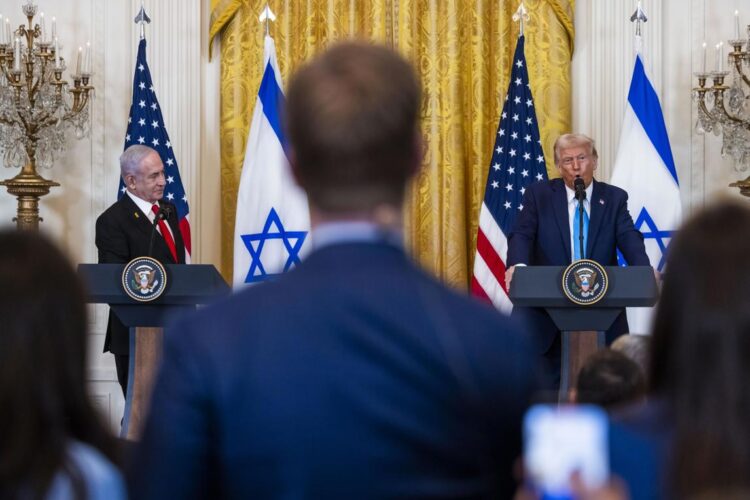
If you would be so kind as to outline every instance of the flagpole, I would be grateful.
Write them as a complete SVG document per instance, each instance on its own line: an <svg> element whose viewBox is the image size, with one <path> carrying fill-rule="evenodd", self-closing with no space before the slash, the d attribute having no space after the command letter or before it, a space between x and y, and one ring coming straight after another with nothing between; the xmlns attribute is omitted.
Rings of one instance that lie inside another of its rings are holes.
<svg viewBox="0 0 750 500"><path fill-rule="evenodd" d="M641 0L638 0L636 9L630 18L630 21L635 23L636 27L634 44L636 53L640 54L642 47L642 23L646 23L648 20L642 7Z"/></svg>
<svg viewBox="0 0 750 500"><path fill-rule="evenodd" d="M270 27L269 22L274 21L275 23L276 18L275 14L271 10L268 2L258 18L261 23L265 23L265 35L270 37Z"/></svg>
<svg viewBox="0 0 750 500"><path fill-rule="evenodd" d="M134 19L135 24L140 24L140 38L141 40L145 39L145 24L149 23L151 22L150 18L146 15L144 4L144 0L141 0L141 7L137 15Z"/></svg>
<svg viewBox="0 0 750 500"><path fill-rule="evenodd" d="M527 10L525 7L523 0L520 3L518 8L512 17L513 21L519 22L519 37L524 36L525 23L529 21L529 15Z"/></svg>

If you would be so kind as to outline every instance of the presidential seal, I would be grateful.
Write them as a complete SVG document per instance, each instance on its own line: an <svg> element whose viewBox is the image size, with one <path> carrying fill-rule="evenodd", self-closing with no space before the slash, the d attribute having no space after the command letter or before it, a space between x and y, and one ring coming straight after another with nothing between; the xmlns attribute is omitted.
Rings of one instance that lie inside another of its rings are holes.
<svg viewBox="0 0 750 500"><path fill-rule="evenodd" d="M154 300L161 296L165 289L167 281L167 276L165 268L160 262L153 258L149 257L137 257L129 262L125 267L122 274L122 285L126 294L133 299L140 302L149 302Z"/></svg>
<svg viewBox="0 0 750 500"><path fill-rule="evenodd" d="M601 300L606 294L608 287L608 277L603 266L592 260L582 259L574 262L565 269L562 280L562 286L565 296L573 302L579 305L589 305L594 304Z"/></svg>

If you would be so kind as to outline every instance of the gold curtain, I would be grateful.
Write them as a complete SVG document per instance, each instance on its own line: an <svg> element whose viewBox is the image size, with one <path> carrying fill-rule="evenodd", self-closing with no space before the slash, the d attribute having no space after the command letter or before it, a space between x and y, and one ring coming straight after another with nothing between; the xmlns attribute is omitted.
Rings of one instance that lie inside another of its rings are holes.
<svg viewBox="0 0 750 500"><path fill-rule="evenodd" d="M512 19L518 0L280 0L268 2L278 19L269 29L277 44L279 64L284 82L288 81L289 72L336 40L357 36L391 45L413 62L423 85L422 126L425 139L425 158L422 172L412 187L405 216L405 237L415 258L446 282L466 290L472 273L478 216L501 107L509 81L511 61L519 29ZM264 29L257 19L267 0L212 0L210 37L221 35L221 98L222 274L230 280L232 273L234 223L237 192L252 109L261 77ZM526 27L526 57L548 170L553 177L552 144L558 134L570 130L570 63L573 47L573 0L524 0L531 18Z"/></svg>

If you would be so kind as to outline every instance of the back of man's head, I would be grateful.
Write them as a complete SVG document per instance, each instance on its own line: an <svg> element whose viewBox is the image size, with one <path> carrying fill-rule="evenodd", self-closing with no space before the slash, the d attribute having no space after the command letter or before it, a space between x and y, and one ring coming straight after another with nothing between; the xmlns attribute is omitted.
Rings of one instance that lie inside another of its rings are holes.
<svg viewBox="0 0 750 500"><path fill-rule="evenodd" d="M410 64L391 49L362 42L346 42L333 47L300 69L292 78L288 89L286 124L290 145L290 159L298 182L307 193L312 207L327 213L369 212L381 205L401 206L408 181L417 170L421 159L418 135L418 118L420 95L417 79Z"/></svg>
<svg viewBox="0 0 750 500"><path fill-rule="evenodd" d="M610 349L604 349L588 357L578 374L575 399L577 403L596 404L608 410L626 404L641 400L645 395L646 389L645 378L638 364L621 353Z"/></svg>
<svg viewBox="0 0 750 500"><path fill-rule="evenodd" d="M620 352L630 359L637 362L647 380L648 378L648 364L651 338L649 335L637 334L627 334L619 337L611 344L611 349Z"/></svg>

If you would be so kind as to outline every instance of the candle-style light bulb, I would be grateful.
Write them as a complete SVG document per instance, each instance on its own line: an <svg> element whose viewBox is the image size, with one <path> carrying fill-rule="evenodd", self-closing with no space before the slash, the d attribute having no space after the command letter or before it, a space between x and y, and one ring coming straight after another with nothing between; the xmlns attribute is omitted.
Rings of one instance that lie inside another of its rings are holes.
<svg viewBox="0 0 750 500"><path fill-rule="evenodd" d="M734 14L735 18L735 34L734 39L739 41L740 37L740 28L739 11L735 10Z"/></svg>
<svg viewBox="0 0 750 500"><path fill-rule="evenodd" d="M41 12L39 17L40 19L40 42L44 44L47 40L46 33L46 28L45 17L44 12Z"/></svg>
<svg viewBox="0 0 750 500"><path fill-rule="evenodd" d="M704 41L702 44L702 73L706 73L706 53L707 43Z"/></svg>
<svg viewBox="0 0 750 500"><path fill-rule="evenodd" d="M54 51L55 55L54 64L54 68L57 70L61 69L60 62L59 47L58 38L54 36Z"/></svg>
<svg viewBox="0 0 750 500"><path fill-rule="evenodd" d="M14 71L20 72L21 54L21 43L20 38L16 37L15 40L15 49L13 67Z"/></svg>
<svg viewBox="0 0 750 500"><path fill-rule="evenodd" d="M13 40L11 34L12 32L10 23L10 19L6 17L5 20L5 36L6 42L7 44L11 44Z"/></svg>
<svg viewBox="0 0 750 500"><path fill-rule="evenodd" d="M83 73L87 74L91 74L91 70L92 66L91 61L91 43L87 41L84 53L83 64Z"/></svg>
<svg viewBox="0 0 750 500"><path fill-rule="evenodd" d="M83 48L79 46L77 55L76 66L76 75L80 75L81 73L81 63Z"/></svg>
<svg viewBox="0 0 750 500"><path fill-rule="evenodd" d="M56 25L56 18L54 15L51 20L51 39L53 40L57 38Z"/></svg>
<svg viewBox="0 0 750 500"><path fill-rule="evenodd" d="M723 71L723 42L719 42L716 46L716 60L715 69L718 73L719 72Z"/></svg>

